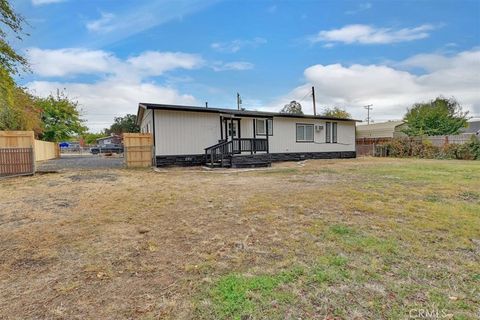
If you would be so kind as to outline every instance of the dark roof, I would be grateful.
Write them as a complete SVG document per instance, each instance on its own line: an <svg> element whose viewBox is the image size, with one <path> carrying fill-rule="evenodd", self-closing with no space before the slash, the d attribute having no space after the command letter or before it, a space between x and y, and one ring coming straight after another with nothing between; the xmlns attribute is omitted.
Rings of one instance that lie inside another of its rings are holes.
<svg viewBox="0 0 480 320"><path fill-rule="evenodd" d="M122 138L118 135L112 135L108 136L95 139L97 140L95 141L102 140L116 138L120 139Z"/></svg>
<svg viewBox="0 0 480 320"><path fill-rule="evenodd" d="M473 120L468 122L468 126L467 127L462 129L461 132L464 133L478 133L476 132L480 131L480 120Z"/></svg>
<svg viewBox="0 0 480 320"><path fill-rule="evenodd" d="M362 121L351 119L347 119L331 117L308 115L287 114L283 113L269 112L259 111L245 110L241 110L222 108L210 108L194 106L173 105L163 104L139 103L139 112L140 108L147 109L156 109L169 110L184 111L199 112L216 113L220 113L227 114L235 116L254 117L262 117L266 118L277 117L302 118L319 119L325 120L344 121L351 121L360 122ZM137 118L137 122L142 120ZM137 116L141 116L138 113Z"/></svg>

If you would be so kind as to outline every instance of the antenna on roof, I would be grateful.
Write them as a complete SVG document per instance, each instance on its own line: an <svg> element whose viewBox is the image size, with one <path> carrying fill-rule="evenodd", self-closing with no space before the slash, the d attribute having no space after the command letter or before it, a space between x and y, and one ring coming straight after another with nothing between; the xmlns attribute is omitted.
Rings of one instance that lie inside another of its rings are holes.
<svg viewBox="0 0 480 320"><path fill-rule="evenodd" d="M241 97L239 93L237 91L237 109L240 110L240 106L242 103Z"/></svg>
<svg viewBox="0 0 480 320"><path fill-rule="evenodd" d="M312 86L312 92L313 108L314 116L316 116L316 107L315 92L314 86Z"/></svg>

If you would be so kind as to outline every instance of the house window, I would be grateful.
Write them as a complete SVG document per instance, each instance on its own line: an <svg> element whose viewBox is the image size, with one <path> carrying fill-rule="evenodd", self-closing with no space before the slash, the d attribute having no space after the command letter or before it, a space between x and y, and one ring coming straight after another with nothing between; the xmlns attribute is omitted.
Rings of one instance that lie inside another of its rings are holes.
<svg viewBox="0 0 480 320"><path fill-rule="evenodd" d="M337 143L337 124L338 123L334 122L332 124L332 143Z"/></svg>
<svg viewBox="0 0 480 320"><path fill-rule="evenodd" d="M326 122L326 143L331 143L331 124L330 122Z"/></svg>
<svg viewBox="0 0 480 320"><path fill-rule="evenodd" d="M256 135L265 135L266 128L266 124L268 121L268 135L271 136L273 135L273 120L271 119L255 119L256 123L255 124L256 131Z"/></svg>
<svg viewBox="0 0 480 320"><path fill-rule="evenodd" d="M314 140L314 125L312 124L296 124L296 141L299 142L313 142Z"/></svg>
<svg viewBox="0 0 480 320"><path fill-rule="evenodd" d="M238 137L237 134L237 126L238 122L233 122L233 124L230 121L228 124L228 136L231 137L233 136L234 138ZM232 126L233 125L233 129Z"/></svg>
<svg viewBox="0 0 480 320"><path fill-rule="evenodd" d="M337 143L337 122L326 122L326 143Z"/></svg>

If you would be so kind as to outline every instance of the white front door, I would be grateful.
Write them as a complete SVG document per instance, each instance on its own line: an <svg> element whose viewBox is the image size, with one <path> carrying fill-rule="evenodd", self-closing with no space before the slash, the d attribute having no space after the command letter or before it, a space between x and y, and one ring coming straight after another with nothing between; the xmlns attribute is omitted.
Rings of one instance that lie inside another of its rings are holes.
<svg viewBox="0 0 480 320"><path fill-rule="evenodd" d="M232 120L234 121L228 120L226 118L227 128L227 136L229 139L236 138L240 138L239 124L240 124L239 120L237 119ZM233 128L232 126L233 124Z"/></svg>

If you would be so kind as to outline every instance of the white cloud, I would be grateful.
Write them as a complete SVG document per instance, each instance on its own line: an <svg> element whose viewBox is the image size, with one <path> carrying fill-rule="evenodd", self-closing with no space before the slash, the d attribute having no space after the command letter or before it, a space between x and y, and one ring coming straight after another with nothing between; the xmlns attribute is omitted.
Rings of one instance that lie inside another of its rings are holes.
<svg viewBox="0 0 480 320"><path fill-rule="evenodd" d="M246 47L250 47L255 48L259 46L260 45L267 43L267 40L263 38L257 37L256 38L249 40L243 40L237 39L232 41L224 42L216 42L211 44L211 48L219 52L235 53L242 49Z"/></svg>
<svg viewBox="0 0 480 320"><path fill-rule="evenodd" d="M277 11L277 7L276 5L272 5L267 8L267 12L271 14L275 13Z"/></svg>
<svg viewBox="0 0 480 320"><path fill-rule="evenodd" d="M33 81L26 85L37 94L43 96L65 89L69 96L78 100L83 108L87 124L92 130L100 130L110 125L114 117L136 112L137 105L140 101L196 105L195 97L187 94L182 94L169 85L179 83L178 78L172 82L168 74L163 85L147 79L163 75L169 71L180 69L188 70L205 66L210 67L216 71L233 70L244 70L253 68L253 64L243 61L207 63L200 55L180 52L168 52L148 51L125 59L121 59L113 54L102 50L90 50L83 48L68 48L53 50L47 50L36 48L31 48L26 52L34 73L40 77L52 77L69 78L70 81ZM75 81L77 75L88 75L97 77L90 83ZM184 78L179 81L191 81L191 78Z"/></svg>
<svg viewBox="0 0 480 320"><path fill-rule="evenodd" d="M101 13L101 17L99 19L87 22L86 25L87 29L92 32L106 33L110 32L114 30L114 26L112 25L112 21L115 17L115 15L111 13Z"/></svg>
<svg viewBox="0 0 480 320"><path fill-rule="evenodd" d="M189 95L181 94L175 89L151 83L133 82L120 82L116 80L110 79L91 84L85 83L71 83L40 81L29 82L26 86L37 95L44 96L55 93L57 89L61 90L65 89L68 96L79 101L88 126L92 130L97 132L110 125L113 121L113 116L123 116L129 113L137 114L137 107L139 102L157 102L177 104L195 105L197 102L193 96Z"/></svg>
<svg viewBox="0 0 480 320"><path fill-rule="evenodd" d="M107 73L112 73L116 65L119 64L119 60L110 53L100 50L89 50L81 48L69 48L52 50L35 48L31 48L27 50L27 56L32 68L33 72L39 75L48 77L57 76L66 76L80 74Z"/></svg>
<svg viewBox="0 0 480 320"><path fill-rule="evenodd" d="M372 8L372 4L369 2L365 2L367 3L360 3L355 9L346 11L345 13L351 15L356 14L360 12L368 10Z"/></svg>
<svg viewBox="0 0 480 320"><path fill-rule="evenodd" d="M117 77L127 77L158 76L175 69L192 69L202 66L204 62L200 55L178 52L168 52L148 51L144 52L137 56L131 57L126 60L121 60L111 53L100 50L90 50L82 48L68 48L52 50L48 50L36 48L30 48L27 52L28 59L35 74L46 77L56 77L73 76L81 74L92 74L97 75L101 74L110 75L114 75Z"/></svg>
<svg viewBox="0 0 480 320"><path fill-rule="evenodd" d="M116 10L114 16L110 13L106 13L98 17L92 17L85 23L85 27L91 31L90 38L84 40L89 46L104 47L109 44L113 43L157 26L176 20L182 20L187 16L195 13L217 2L219 0L194 0L178 1L151 0L147 1L135 1L135 6L122 6Z"/></svg>
<svg viewBox="0 0 480 320"><path fill-rule="evenodd" d="M355 118L364 119L365 115L364 105L373 104L372 117L377 120L398 119L403 116L407 108L416 102L427 101L441 95L448 97L454 97L468 110L473 114L480 114L480 77L480 49L472 49L452 56L438 55L417 55L395 64L389 65L367 65L355 64L347 67L340 64L323 65L319 64L308 67L304 72L305 84L294 89L287 95L278 99L265 109L278 111L286 102L295 99L300 99L308 93L312 85L315 86L317 105L322 106L338 106L345 107ZM308 101L301 101L304 109L307 113L312 113L312 103ZM425 71L420 74L415 74L407 69L414 67Z"/></svg>
<svg viewBox="0 0 480 320"><path fill-rule="evenodd" d="M204 60L198 55L179 52L169 52L147 51L138 56L127 59L127 63L135 69L140 71L148 75L160 75L167 71L179 68L186 69L192 69L200 67L204 64Z"/></svg>
<svg viewBox="0 0 480 320"><path fill-rule="evenodd" d="M216 62L212 64L212 69L215 71L226 71L233 70L240 71L252 69L255 67L252 63L243 61L235 61L233 62L229 62L225 63L221 62Z"/></svg>
<svg viewBox="0 0 480 320"><path fill-rule="evenodd" d="M427 38L429 35L429 31L433 30L434 26L427 24L412 28L405 28L396 30L391 28L376 28L368 25L358 24L351 24L338 29L326 30L321 31L316 35L309 38L310 42L314 43L321 42L325 42L330 44L334 43L355 44L353 43L364 44L386 44L410 41Z"/></svg>
<svg viewBox="0 0 480 320"><path fill-rule="evenodd" d="M45 5L50 4L62 2L66 1L64 0L32 0L32 4L35 6Z"/></svg>

